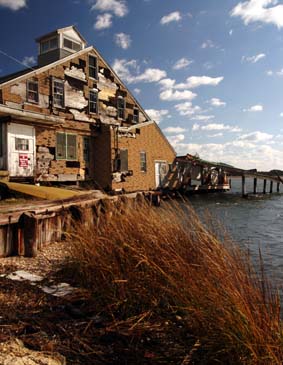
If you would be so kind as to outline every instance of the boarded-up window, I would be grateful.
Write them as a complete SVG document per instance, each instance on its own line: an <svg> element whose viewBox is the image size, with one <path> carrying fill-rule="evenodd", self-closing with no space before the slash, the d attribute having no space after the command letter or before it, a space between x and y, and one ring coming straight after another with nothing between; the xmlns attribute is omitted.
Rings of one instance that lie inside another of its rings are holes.
<svg viewBox="0 0 283 365"><path fill-rule="evenodd" d="M98 71L97 66L97 58L95 56L91 56L90 54L89 59L89 77L96 79L97 79L97 75Z"/></svg>
<svg viewBox="0 0 283 365"><path fill-rule="evenodd" d="M76 135L70 134L61 133L57 133L56 138L56 158L59 160L76 160L77 158L77 139Z"/></svg>
<svg viewBox="0 0 283 365"><path fill-rule="evenodd" d="M122 150L120 150L120 171L128 171L128 150L126 149Z"/></svg>
<svg viewBox="0 0 283 365"><path fill-rule="evenodd" d="M146 172L147 170L146 152L142 151L140 153L140 169L142 172Z"/></svg>

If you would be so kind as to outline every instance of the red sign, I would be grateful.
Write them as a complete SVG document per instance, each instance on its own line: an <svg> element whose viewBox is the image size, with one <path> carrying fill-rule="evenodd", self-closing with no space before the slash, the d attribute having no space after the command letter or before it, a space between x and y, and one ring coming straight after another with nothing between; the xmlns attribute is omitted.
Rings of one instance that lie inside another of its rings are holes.
<svg viewBox="0 0 283 365"><path fill-rule="evenodd" d="M28 155L26 154L20 154L19 157L19 167L26 168L28 168Z"/></svg>

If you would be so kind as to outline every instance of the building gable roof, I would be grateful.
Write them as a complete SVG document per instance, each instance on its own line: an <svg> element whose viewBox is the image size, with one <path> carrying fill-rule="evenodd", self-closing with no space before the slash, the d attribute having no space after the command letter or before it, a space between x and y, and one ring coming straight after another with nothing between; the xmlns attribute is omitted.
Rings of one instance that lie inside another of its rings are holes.
<svg viewBox="0 0 283 365"><path fill-rule="evenodd" d="M35 39L37 41L35 42L40 42L42 40L46 38L49 38L56 34L63 33L69 30L74 30L82 41L83 43L87 44L87 41L85 39L74 25L66 27L63 28L60 28L46 34Z"/></svg>

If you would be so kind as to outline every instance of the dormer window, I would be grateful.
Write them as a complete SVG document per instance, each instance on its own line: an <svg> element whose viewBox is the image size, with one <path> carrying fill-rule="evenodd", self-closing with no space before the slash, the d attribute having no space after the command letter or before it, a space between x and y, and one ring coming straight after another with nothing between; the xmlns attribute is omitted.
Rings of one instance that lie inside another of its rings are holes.
<svg viewBox="0 0 283 365"><path fill-rule="evenodd" d="M58 36L51 38L47 40L41 42L40 46L41 52L41 54L46 53L52 50L54 50L58 48Z"/></svg>
<svg viewBox="0 0 283 365"><path fill-rule="evenodd" d="M64 37L63 42L63 47L66 49L71 50L75 52L77 52L81 50L82 49L82 45L81 44L69 39L68 39Z"/></svg>
<svg viewBox="0 0 283 365"><path fill-rule="evenodd" d="M97 75L98 71L97 66L97 58L95 56L89 55L89 77L94 78L92 79L97 79Z"/></svg>
<svg viewBox="0 0 283 365"><path fill-rule="evenodd" d="M27 101L31 103L38 103L39 98L38 97L38 81L36 80L28 80L27 83Z"/></svg>
<svg viewBox="0 0 283 365"><path fill-rule="evenodd" d="M97 114L98 112L98 91L94 90L90 90L89 93L89 112Z"/></svg>

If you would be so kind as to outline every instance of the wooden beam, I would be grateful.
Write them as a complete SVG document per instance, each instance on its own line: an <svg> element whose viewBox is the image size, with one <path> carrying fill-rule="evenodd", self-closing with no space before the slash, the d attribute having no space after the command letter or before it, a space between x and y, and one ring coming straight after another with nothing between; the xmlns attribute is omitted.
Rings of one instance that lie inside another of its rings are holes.
<svg viewBox="0 0 283 365"><path fill-rule="evenodd" d="M246 196L246 190L245 177L246 176L242 175L242 196Z"/></svg>
<svg viewBox="0 0 283 365"><path fill-rule="evenodd" d="M280 191L280 182L277 182L277 193L281 192Z"/></svg>
<svg viewBox="0 0 283 365"><path fill-rule="evenodd" d="M264 179L263 186L263 194L266 194L267 181L268 180Z"/></svg>
<svg viewBox="0 0 283 365"><path fill-rule="evenodd" d="M270 195L273 191L273 182L271 179L270 184Z"/></svg>
<svg viewBox="0 0 283 365"><path fill-rule="evenodd" d="M254 188L253 193L256 194L257 194L257 179L255 176L254 181Z"/></svg>

